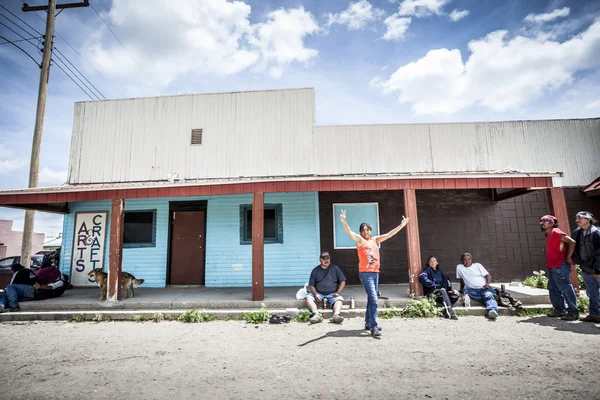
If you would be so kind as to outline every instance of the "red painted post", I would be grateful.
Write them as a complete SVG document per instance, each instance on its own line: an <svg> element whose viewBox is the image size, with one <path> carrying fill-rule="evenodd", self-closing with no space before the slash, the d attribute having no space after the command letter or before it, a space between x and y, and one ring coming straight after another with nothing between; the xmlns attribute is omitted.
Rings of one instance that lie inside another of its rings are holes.
<svg viewBox="0 0 600 400"><path fill-rule="evenodd" d="M121 283L122 259L123 237L124 221L124 199L113 199L112 203L110 223L110 251L107 290L107 301L117 301L121 299L120 287Z"/></svg>
<svg viewBox="0 0 600 400"><path fill-rule="evenodd" d="M419 229L418 222L416 200L416 193L415 189L404 189L404 207L405 217L410 218L409 222L406 226L406 235L408 258L408 268L410 291L414 296L422 296L423 294L422 288L418 281L418 276L422 270L421 263Z"/></svg>
<svg viewBox="0 0 600 400"><path fill-rule="evenodd" d="M548 188L548 199L550 206L552 215L554 215L558 220L559 224L559 228L570 236L571 234L569 219L563 187L555 187L553 188ZM573 264L571 272L570 280L578 297L580 293L579 282L576 266Z"/></svg>
<svg viewBox="0 0 600 400"><path fill-rule="evenodd" d="M252 301L259 301L264 300L264 192L254 192L252 196Z"/></svg>

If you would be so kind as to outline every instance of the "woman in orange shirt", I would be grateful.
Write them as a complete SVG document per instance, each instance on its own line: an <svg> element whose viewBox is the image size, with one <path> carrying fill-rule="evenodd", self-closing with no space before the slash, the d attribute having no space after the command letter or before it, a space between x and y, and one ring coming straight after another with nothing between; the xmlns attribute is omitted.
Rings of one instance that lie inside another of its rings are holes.
<svg viewBox="0 0 600 400"><path fill-rule="evenodd" d="M403 216L401 224L389 232L385 234L377 236L371 236L372 230L371 226L364 221L359 228L360 235L353 232L348 225L346 219L346 210L341 210L340 219L344 229L351 239L356 242L359 261L359 275L365 289L367 296L367 305L365 317L365 327L370 329L372 337L380 337L381 333L377 323L377 309L378 305L377 292L379 278L380 260L378 243L379 244L395 235L406 226L409 220Z"/></svg>

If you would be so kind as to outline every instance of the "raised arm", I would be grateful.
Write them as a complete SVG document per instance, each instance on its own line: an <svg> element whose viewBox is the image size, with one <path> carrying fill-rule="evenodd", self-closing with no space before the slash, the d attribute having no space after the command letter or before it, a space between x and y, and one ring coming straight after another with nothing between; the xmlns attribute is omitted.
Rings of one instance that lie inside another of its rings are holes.
<svg viewBox="0 0 600 400"><path fill-rule="evenodd" d="M404 228L409 221L409 218L407 218L403 216L403 218L401 222L398 226L387 233L382 235L377 236L373 238L376 242L376 243L380 243L392 237L398 233L398 232Z"/></svg>
<svg viewBox="0 0 600 400"><path fill-rule="evenodd" d="M346 219L346 210L342 210L340 216L340 220L345 231L351 239L355 241L358 245L362 244L362 243L364 239L359 235L353 232L348 225Z"/></svg>

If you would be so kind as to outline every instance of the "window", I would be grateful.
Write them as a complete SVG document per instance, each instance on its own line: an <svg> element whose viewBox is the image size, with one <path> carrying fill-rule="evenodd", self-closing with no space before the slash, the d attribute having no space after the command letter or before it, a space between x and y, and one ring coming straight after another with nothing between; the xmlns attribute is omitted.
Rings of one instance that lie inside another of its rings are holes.
<svg viewBox="0 0 600 400"><path fill-rule="evenodd" d="M192 129L191 140L191 144L194 145L201 145L202 143L202 139L203 129Z"/></svg>
<svg viewBox="0 0 600 400"><path fill-rule="evenodd" d="M281 204L264 204L264 244L279 243L283 243L283 229L282 206ZM252 206L247 204L248 205L240 205L240 244L252 244Z"/></svg>
<svg viewBox="0 0 600 400"><path fill-rule="evenodd" d="M379 229L379 224L378 203L335 203L333 207L334 249L355 249L357 244L346 234L339 218L341 210L347 210L346 214L347 222L353 232L360 234L359 229L361 223L366 222L370 224L372 228L372 236L376 236L380 234Z"/></svg>
<svg viewBox="0 0 600 400"><path fill-rule="evenodd" d="M156 235L156 210L146 210L142 211L125 211L124 222L123 247L129 248L136 247L155 247Z"/></svg>

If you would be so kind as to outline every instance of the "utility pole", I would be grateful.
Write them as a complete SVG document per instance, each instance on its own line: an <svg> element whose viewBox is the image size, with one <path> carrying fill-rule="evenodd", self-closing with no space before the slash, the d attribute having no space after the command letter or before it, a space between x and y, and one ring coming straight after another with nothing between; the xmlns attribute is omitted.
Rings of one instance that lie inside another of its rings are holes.
<svg viewBox="0 0 600 400"><path fill-rule="evenodd" d="M40 152L47 96L50 67L51 60L55 18L57 9L81 7L89 6L89 0L85 0L81 3L72 3L57 5L55 0L48 0L48 6L38 6L30 7L27 3L23 3L22 12L39 11L47 11L44 46L39 85L37 107L30 164L29 179L29 188L33 188L38 186L38 179L40 159ZM30 266L32 248L32 239L34 224L35 210L26 210L25 215L21 256L21 264L27 268Z"/></svg>

